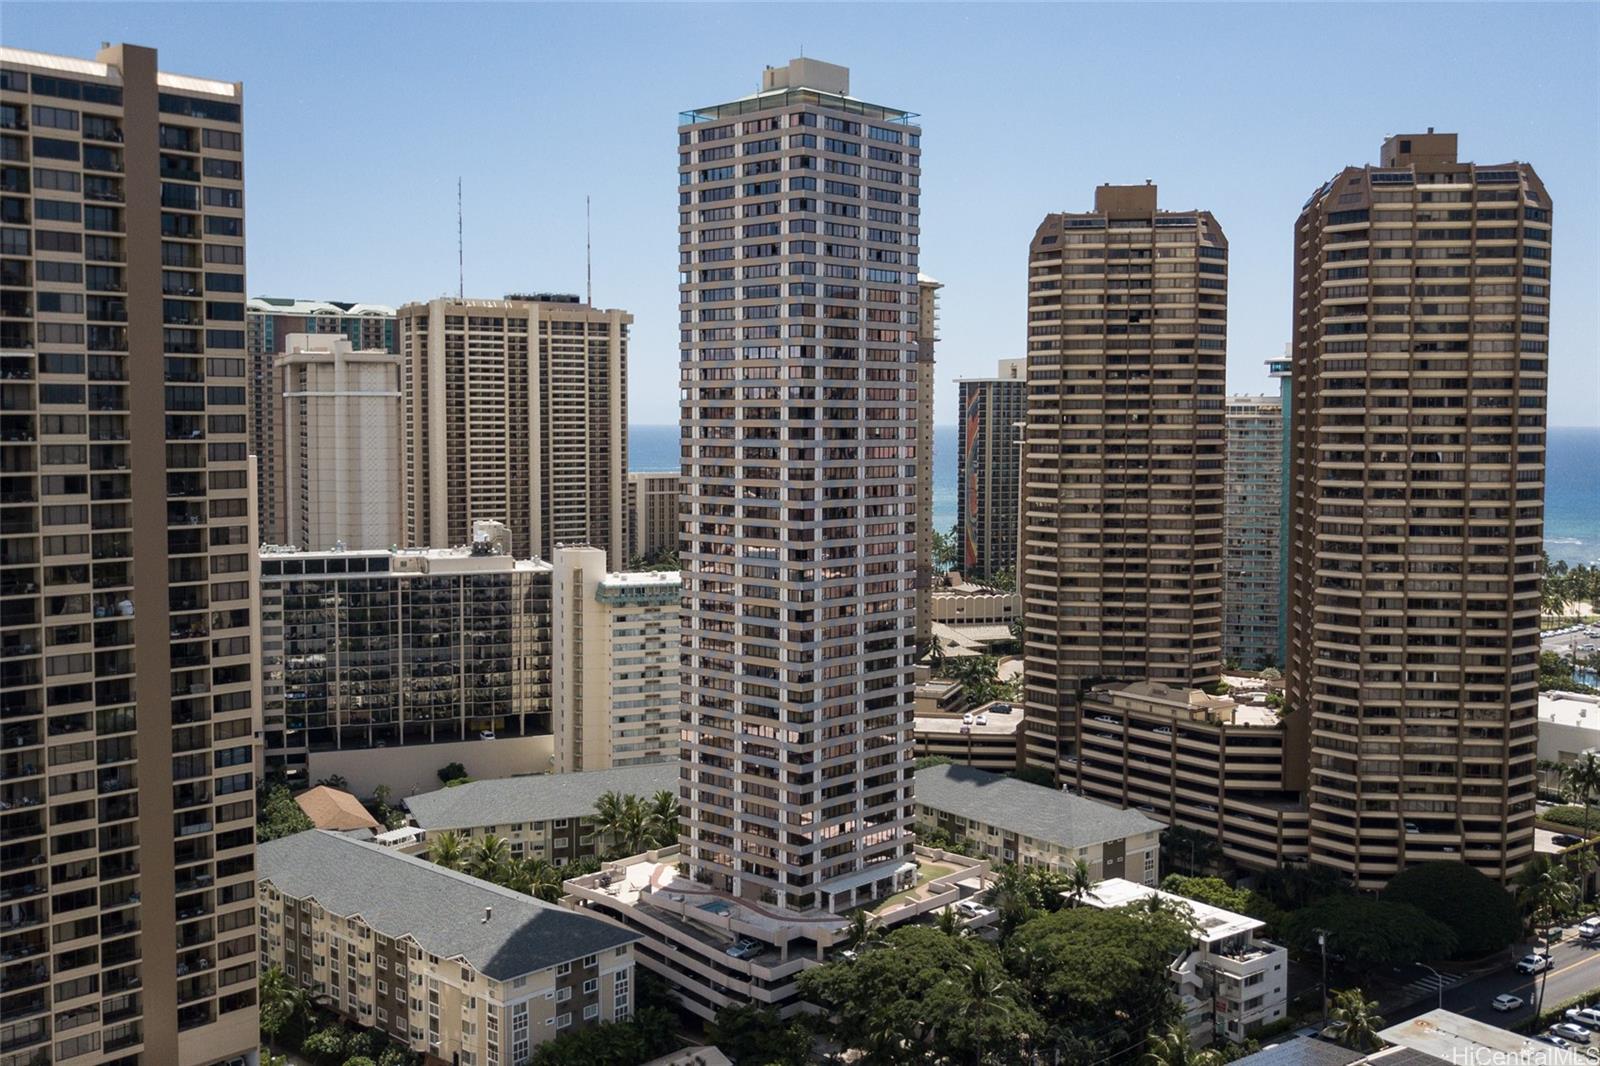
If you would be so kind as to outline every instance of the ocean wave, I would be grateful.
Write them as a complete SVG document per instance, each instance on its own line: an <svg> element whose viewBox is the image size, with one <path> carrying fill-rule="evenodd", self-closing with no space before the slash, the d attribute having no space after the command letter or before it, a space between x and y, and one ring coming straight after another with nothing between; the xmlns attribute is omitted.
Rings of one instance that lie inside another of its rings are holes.
<svg viewBox="0 0 1600 1066"><path fill-rule="evenodd" d="M1585 542L1579 538L1561 537L1546 537L1544 539L1546 544L1577 546L1582 546Z"/></svg>

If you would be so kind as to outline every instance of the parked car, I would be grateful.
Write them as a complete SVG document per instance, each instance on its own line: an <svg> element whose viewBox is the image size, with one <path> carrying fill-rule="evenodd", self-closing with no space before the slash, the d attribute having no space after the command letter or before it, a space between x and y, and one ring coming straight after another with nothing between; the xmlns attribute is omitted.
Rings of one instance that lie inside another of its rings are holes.
<svg viewBox="0 0 1600 1066"><path fill-rule="evenodd" d="M1572 1044L1558 1036L1549 1033L1537 1034L1533 1039L1537 1040L1561 1049L1566 1049L1572 1047Z"/></svg>
<svg viewBox="0 0 1600 1066"><path fill-rule="evenodd" d="M1580 923L1577 930L1578 934L1582 939L1591 940L1600 937L1600 916L1593 916Z"/></svg>
<svg viewBox="0 0 1600 1066"><path fill-rule="evenodd" d="M725 954L736 959L747 959L759 954L762 949L760 943L750 938L741 937L733 945L726 949Z"/></svg>
<svg viewBox="0 0 1600 1066"><path fill-rule="evenodd" d="M969 918L975 918L980 917L988 913L988 908L975 899L966 899L960 901L955 905L958 912Z"/></svg>
<svg viewBox="0 0 1600 1066"><path fill-rule="evenodd" d="M1561 1022L1550 1027L1551 1034L1574 1043L1583 1044L1589 1044L1591 1037L1591 1032L1583 1026L1569 1022Z"/></svg>
<svg viewBox="0 0 1600 1066"><path fill-rule="evenodd" d="M1329 1040L1338 1040L1348 1026L1348 1023L1341 1021L1334 1021L1323 1027L1320 1031L1320 1036Z"/></svg>
<svg viewBox="0 0 1600 1066"><path fill-rule="evenodd" d="M1582 843L1582 838L1576 835L1563 833L1554 835L1551 840L1553 844L1560 847L1570 847Z"/></svg>
<svg viewBox="0 0 1600 1066"><path fill-rule="evenodd" d="M1524 1006L1524 1001L1521 997L1511 994L1499 994L1492 1002L1493 1009L1500 1012L1506 1012L1519 1009Z"/></svg>
<svg viewBox="0 0 1600 1066"><path fill-rule="evenodd" d="M988 723L988 717L986 713L979 713L975 719L974 724L978 726L986 726Z"/></svg>
<svg viewBox="0 0 1600 1066"><path fill-rule="evenodd" d="M1600 1030L1600 1010L1593 1007L1578 1007L1569 1009L1564 1012L1565 1020L1572 1023L1582 1025L1589 1029Z"/></svg>
<svg viewBox="0 0 1600 1066"><path fill-rule="evenodd" d="M974 721L974 715L970 713L964 713L961 720L963 725L972 725Z"/></svg>
<svg viewBox="0 0 1600 1066"><path fill-rule="evenodd" d="M1548 955L1542 952L1532 952L1518 960L1515 966L1516 972L1526 975L1531 975L1543 972L1551 966L1551 961Z"/></svg>

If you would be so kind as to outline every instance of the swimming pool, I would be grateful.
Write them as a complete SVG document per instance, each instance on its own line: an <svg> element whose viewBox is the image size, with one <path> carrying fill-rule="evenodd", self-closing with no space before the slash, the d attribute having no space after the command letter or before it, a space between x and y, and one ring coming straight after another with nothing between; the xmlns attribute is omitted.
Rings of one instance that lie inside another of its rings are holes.
<svg viewBox="0 0 1600 1066"><path fill-rule="evenodd" d="M699 905L699 909L703 910L715 915L722 916L726 916L732 912L732 905L725 901L715 900Z"/></svg>

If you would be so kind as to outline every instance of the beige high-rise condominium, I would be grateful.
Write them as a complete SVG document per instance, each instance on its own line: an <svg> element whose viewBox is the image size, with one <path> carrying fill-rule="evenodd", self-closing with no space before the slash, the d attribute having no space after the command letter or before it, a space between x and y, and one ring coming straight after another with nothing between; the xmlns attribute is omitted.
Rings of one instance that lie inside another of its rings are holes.
<svg viewBox="0 0 1600 1066"><path fill-rule="evenodd" d="M1017 557L1020 454L1017 437L1026 412L1026 362L1021 359L999 360L995 378L959 378L958 425L957 534L958 566L964 576L981 579L1014 569Z"/></svg>
<svg viewBox="0 0 1600 1066"><path fill-rule="evenodd" d="M593 308L570 296L543 294L491 300L445 298L403 306L399 312L399 341L403 367L405 536L407 546L449 547L466 543L473 520L503 521L513 529L515 556L549 558L557 544L587 544L606 549L611 558L626 558L627 348L631 315L622 310Z"/></svg>
<svg viewBox="0 0 1600 1066"><path fill-rule="evenodd" d="M1024 597L1026 740L1028 762L1075 777L1074 733L1079 686L1087 680L1151 680L1180 685L1215 681L1220 670L1227 241L1211 213L1158 211L1155 185L1098 187L1093 212L1048 215L1032 240L1029 265L1028 392L1019 585Z"/></svg>
<svg viewBox="0 0 1600 1066"><path fill-rule="evenodd" d="M276 423L283 431L277 452L284 465L280 473L288 534L301 548L387 548L402 541L400 481L401 459L400 357L383 350L354 350L344 336L297 334L287 337L285 351L274 364Z"/></svg>
<svg viewBox="0 0 1600 1066"><path fill-rule="evenodd" d="M841 910L890 886L911 847L911 743L916 573L920 299L918 279L920 132L909 113L851 98L846 68L804 58L765 72L761 94L685 113L679 128L681 424L684 457L683 618L684 851L691 877L741 897L802 911Z"/></svg>
<svg viewBox="0 0 1600 1066"><path fill-rule="evenodd" d="M1292 352L1290 591L1286 721L1307 777L1312 862L1340 870L1364 888L1381 886L1397 869L1423 861L1466 861L1496 879L1513 875L1533 855L1537 683L1552 207L1540 178L1525 162L1482 165L1457 161L1457 136L1431 132L1386 139L1377 165L1347 167L1314 192L1295 225L1295 335Z"/></svg>
<svg viewBox="0 0 1600 1066"><path fill-rule="evenodd" d="M291 335L312 334L327 340L342 336L355 350L397 353L395 309L385 305L256 296L246 302L246 339L249 378L250 452L257 457L258 524L262 544L293 544L299 533L289 524L285 461L280 449L285 448L285 429L281 423L281 391L275 367Z"/></svg>
<svg viewBox="0 0 1600 1066"><path fill-rule="evenodd" d="M653 564L678 552L678 504L680 492L680 474L676 471L637 471L627 474L628 539L629 543L628 560L638 559Z"/></svg>
<svg viewBox="0 0 1600 1066"><path fill-rule="evenodd" d="M0 48L0 283L0 676L4 741L0 764L0 948L5 1062L208 1064L252 1060L258 1047L254 870L255 590L253 487L247 453L241 85L159 71L151 48L105 46L93 61Z"/></svg>
<svg viewBox="0 0 1600 1066"><path fill-rule="evenodd" d="M592 770L677 759L680 728L679 655L680 643L680 579L677 571L609 572L604 551L590 547L558 548L553 559L551 692L554 721L556 766L563 771Z"/></svg>

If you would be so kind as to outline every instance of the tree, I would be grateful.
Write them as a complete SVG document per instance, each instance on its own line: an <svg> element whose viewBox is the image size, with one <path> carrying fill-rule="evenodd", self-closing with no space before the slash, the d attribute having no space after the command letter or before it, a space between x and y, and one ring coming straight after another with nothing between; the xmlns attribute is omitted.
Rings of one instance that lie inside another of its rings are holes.
<svg viewBox="0 0 1600 1066"><path fill-rule="evenodd" d="M260 799L257 832L257 841L268 841L312 829L314 825L311 820L298 805L286 785L278 784L268 788L265 796Z"/></svg>
<svg viewBox="0 0 1600 1066"><path fill-rule="evenodd" d="M1210 1049L1198 1049L1192 1043L1188 1029L1180 1024L1170 1027L1165 1034L1153 1036L1146 1051L1139 1060L1141 1066L1222 1066L1225 1060L1220 1052Z"/></svg>
<svg viewBox="0 0 1600 1066"><path fill-rule="evenodd" d="M884 937L881 922L868 916L864 910L858 910L851 915L843 941L844 948L858 951L881 942Z"/></svg>
<svg viewBox="0 0 1600 1066"><path fill-rule="evenodd" d="M344 1060L343 1066L378 1066L377 1062L369 1056L363 1055L355 1055L349 1057Z"/></svg>
<svg viewBox="0 0 1600 1066"><path fill-rule="evenodd" d="M1049 788L1055 788L1055 781L1054 774L1049 768L1037 766L1024 766L1010 772L1007 776L1036 785Z"/></svg>
<svg viewBox="0 0 1600 1066"><path fill-rule="evenodd" d="M301 1052L322 1066L336 1066L344 1060L347 1039L345 1030L335 1023L310 1033L301 1044Z"/></svg>
<svg viewBox="0 0 1600 1066"><path fill-rule="evenodd" d="M941 570L947 571L958 568L961 564L961 541L959 527L955 525L947 534L936 529L932 531L932 553L934 565Z"/></svg>
<svg viewBox="0 0 1600 1066"><path fill-rule="evenodd" d="M657 848L665 847L678 843L680 808L677 795L672 791L664 789L656 792L646 804L646 834L652 847Z"/></svg>
<svg viewBox="0 0 1600 1066"><path fill-rule="evenodd" d="M1016 591L1016 577L1014 571L1005 569L990 574L981 582L984 586L993 590L1004 593L1012 593Z"/></svg>
<svg viewBox="0 0 1600 1066"><path fill-rule="evenodd" d="M960 916L953 906L946 906L936 913L934 927L944 934L953 937L964 935L965 930Z"/></svg>
<svg viewBox="0 0 1600 1066"><path fill-rule="evenodd" d="M514 864L507 876L506 887L531 895L545 902L558 902L562 895L563 871L543 858L529 856Z"/></svg>
<svg viewBox="0 0 1600 1066"><path fill-rule="evenodd" d="M970 1060L976 1066L985 1062L985 1052L990 1047L1013 1048L1030 1041L1042 1025L1028 1006L1023 989L1006 974L998 959L982 953L966 958L929 993L928 1010L935 1019L936 1048Z"/></svg>
<svg viewBox="0 0 1600 1066"><path fill-rule="evenodd" d="M415 1066L415 1058L410 1051L392 1043L383 1048L378 1058L378 1066Z"/></svg>
<svg viewBox="0 0 1600 1066"><path fill-rule="evenodd" d="M774 1009L751 1004L723 1007L706 1027L707 1041L725 1053L739 1066L802 1066L811 1061L812 1031L802 1020L783 1021Z"/></svg>
<svg viewBox="0 0 1600 1066"><path fill-rule="evenodd" d="M445 765L436 772L440 781L447 785L467 779L468 774L463 764L457 761Z"/></svg>
<svg viewBox="0 0 1600 1066"><path fill-rule="evenodd" d="M1076 859L1067 875L1068 885L1066 896L1071 905L1076 908L1092 890L1094 883L1088 863L1081 859Z"/></svg>
<svg viewBox="0 0 1600 1066"><path fill-rule="evenodd" d="M1067 1061L1092 1061L1128 1053L1153 1033L1160 1032L1179 1019L1167 971L1173 959L1191 943L1194 918L1185 906L1164 906L1153 912L1140 904L1110 909L1079 907L1036 916L1017 929L1004 948L1009 970L1018 981L1033 992L1035 1010L1050 1022L1045 1044Z"/></svg>
<svg viewBox="0 0 1600 1066"><path fill-rule="evenodd" d="M1188 874L1197 875L1214 867L1222 858L1221 848L1214 836L1180 825L1173 825L1160 833L1161 861L1163 868L1182 871Z"/></svg>
<svg viewBox="0 0 1600 1066"><path fill-rule="evenodd" d="M953 760L947 756L937 755L928 755L917 758L914 763L914 769L919 770L946 765L953 765Z"/></svg>
<svg viewBox="0 0 1600 1066"><path fill-rule="evenodd" d="M988 655L953 657L944 661L942 672L944 676L959 683L964 697L970 704L977 706L996 700L1013 698L1015 685L1008 682L1001 682L998 677L998 658Z"/></svg>
<svg viewBox="0 0 1600 1066"><path fill-rule="evenodd" d="M1383 1044L1377 1033L1385 1027L1385 1022L1377 1013L1378 1002L1366 999L1360 988L1339 991L1334 994L1330 1018L1334 1023L1343 1026L1338 1038L1340 1043L1353 1049L1363 1051L1374 1050Z"/></svg>
<svg viewBox="0 0 1600 1066"><path fill-rule="evenodd" d="M260 1030L270 1040L276 1041L280 1036L286 1037L303 1031L309 1018L310 1000L306 990L289 979L278 966L270 966L261 973L258 992Z"/></svg>
<svg viewBox="0 0 1600 1066"><path fill-rule="evenodd" d="M1284 911L1293 911L1310 905L1329 896L1350 894L1349 886L1331 868L1301 864L1289 864L1262 872L1257 881L1257 892Z"/></svg>
<svg viewBox="0 0 1600 1066"><path fill-rule="evenodd" d="M428 859L436 864L451 870L462 870L465 859L461 837L454 830L443 830L429 841L427 855Z"/></svg>
<svg viewBox="0 0 1600 1066"><path fill-rule="evenodd" d="M1382 900L1411 905L1426 914L1435 915L1454 932L1456 939L1456 957L1474 959L1503 949L1519 937L1522 926L1514 900L1501 885L1474 868L1462 862L1432 862L1410 867L1393 877L1382 891Z"/></svg>
<svg viewBox="0 0 1600 1066"><path fill-rule="evenodd" d="M537 1046L526 1066L633 1066L675 1050L681 1043L675 1036L676 1021L672 1014L659 1008L640 1007L628 1021L601 1024L575 1029Z"/></svg>
<svg viewBox="0 0 1600 1066"><path fill-rule="evenodd" d="M348 789L348 781L343 775L335 773L321 779L316 783L320 786L325 786L333 789L344 790Z"/></svg>
<svg viewBox="0 0 1600 1066"><path fill-rule="evenodd" d="M1581 803L1584 809L1583 827L1585 836L1590 836L1591 810L1596 794L1600 792L1600 756L1592 750L1587 750L1578 755L1574 761L1566 766L1562 776L1562 787L1565 798Z"/></svg>
<svg viewBox="0 0 1600 1066"><path fill-rule="evenodd" d="M1290 947L1310 956L1318 952L1318 932L1326 933L1328 951L1342 954L1356 967L1366 969L1382 966L1399 966L1450 957L1456 950L1457 940L1453 929L1412 905L1349 895L1331 896L1286 915L1281 924L1281 939Z"/></svg>
<svg viewBox="0 0 1600 1066"><path fill-rule="evenodd" d="M511 860L509 842L505 839L491 833L475 840L468 850L464 867L465 872L481 879L497 883L506 875L508 864Z"/></svg>
<svg viewBox="0 0 1600 1066"><path fill-rule="evenodd" d="M1570 870L1563 864L1552 862L1546 856L1539 856L1518 874L1519 901L1537 930L1543 929L1546 955L1550 950L1553 928L1561 918L1571 913L1582 897L1578 887L1572 882ZM1542 1010L1545 987L1549 971L1548 967L1542 972L1535 1012Z"/></svg>

